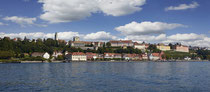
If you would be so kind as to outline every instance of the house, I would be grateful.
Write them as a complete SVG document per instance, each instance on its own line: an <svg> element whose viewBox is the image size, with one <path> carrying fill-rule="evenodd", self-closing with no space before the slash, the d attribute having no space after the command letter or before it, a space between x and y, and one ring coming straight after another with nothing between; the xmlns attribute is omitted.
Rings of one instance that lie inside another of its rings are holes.
<svg viewBox="0 0 210 92"><path fill-rule="evenodd" d="M87 60L96 60L98 58L98 54L90 52L88 52L86 53L87 57Z"/></svg>
<svg viewBox="0 0 210 92"><path fill-rule="evenodd" d="M142 56L138 54L124 54L123 56L124 60L134 60L134 61L138 60L142 60Z"/></svg>
<svg viewBox="0 0 210 92"><path fill-rule="evenodd" d="M113 59L115 54L116 53L104 53L104 58L109 59Z"/></svg>
<svg viewBox="0 0 210 92"><path fill-rule="evenodd" d="M159 44L156 46L159 50L163 51L167 51L171 50L170 46L162 44Z"/></svg>
<svg viewBox="0 0 210 92"><path fill-rule="evenodd" d="M160 54L158 53L151 53L149 56L150 61L151 60L155 60L153 61L157 60L160 60Z"/></svg>
<svg viewBox="0 0 210 92"><path fill-rule="evenodd" d="M149 44L146 44L142 43L144 44L140 44L136 42L134 44L134 48L140 49L142 51L146 51L146 50L149 46Z"/></svg>
<svg viewBox="0 0 210 92"><path fill-rule="evenodd" d="M30 55L33 57L42 57L46 59L49 59L50 58L50 54L46 52L45 53L39 52L35 52Z"/></svg>
<svg viewBox="0 0 210 92"><path fill-rule="evenodd" d="M162 53L152 53L149 55L149 59L152 60L163 60L165 59L161 57L164 55L164 52L160 52Z"/></svg>
<svg viewBox="0 0 210 92"><path fill-rule="evenodd" d="M122 54L115 53L114 55L114 59L115 58L119 59L122 58Z"/></svg>
<svg viewBox="0 0 210 92"><path fill-rule="evenodd" d="M125 47L131 46L131 48L134 44L132 40L119 40L113 41L115 40L111 41L108 42L110 42L112 47L120 47L127 46Z"/></svg>
<svg viewBox="0 0 210 92"><path fill-rule="evenodd" d="M74 52L66 55L66 60L71 61L87 61L87 55L85 53L81 52Z"/></svg>
<svg viewBox="0 0 210 92"><path fill-rule="evenodd" d="M188 54L189 50L189 47L187 46L180 45L176 45L172 48L176 51L179 52L187 52Z"/></svg>
<svg viewBox="0 0 210 92"><path fill-rule="evenodd" d="M143 54L142 55L142 59L144 60L148 60L149 58L148 59L148 55L149 54L145 53Z"/></svg>
<svg viewBox="0 0 210 92"><path fill-rule="evenodd" d="M63 55L62 51L54 51L52 55L52 56L57 58L58 56L62 56Z"/></svg>
<svg viewBox="0 0 210 92"><path fill-rule="evenodd" d="M122 58L122 55L117 53L104 53L104 58L109 59L115 59L113 58L118 59Z"/></svg>

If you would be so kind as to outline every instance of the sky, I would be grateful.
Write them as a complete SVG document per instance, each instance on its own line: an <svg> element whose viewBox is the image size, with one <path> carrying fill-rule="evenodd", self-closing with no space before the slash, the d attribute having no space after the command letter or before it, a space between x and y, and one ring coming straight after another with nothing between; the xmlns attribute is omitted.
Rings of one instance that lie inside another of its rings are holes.
<svg viewBox="0 0 210 92"><path fill-rule="evenodd" d="M178 42L186 45L206 47L210 47L210 5L210 0L0 0L0 37L2 38L6 36L13 38L18 37L22 38L26 37L31 39L44 38L53 38L55 32L58 32L58 38L65 40L72 40L72 37L79 36L82 40L91 41L98 41L121 40L131 40L139 42L158 43L165 43L165 44Z"/></svg>

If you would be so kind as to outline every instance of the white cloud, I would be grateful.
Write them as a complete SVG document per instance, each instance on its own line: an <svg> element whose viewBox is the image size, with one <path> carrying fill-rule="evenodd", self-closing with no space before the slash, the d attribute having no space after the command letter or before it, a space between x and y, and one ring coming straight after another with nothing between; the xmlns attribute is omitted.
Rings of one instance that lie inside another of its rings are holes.
<svg viewBox="0 0 210 92"><path fill-rule="evenodd" d="M133 35L135 36L131 35L125 36L125 38L123 39L129 40L127 39L139 42L143 42L144 41L150 43L163 43L167 44L172 43L182 43L183 45L192 46L208 47L210 47L210 37L207 36L203 34L187 33L189 34L176 34L167 36L166 34L154 35Z"/></svg>
<svg viewBox="0 0 210 92"><path fill-rule="evenodd" d="M189 33L191 34L180 34L172 35L168 37L169 40L178 41L184 41L197 40L201 40L205 38L205 35L200 35L193 33Z"/></svg>
<svg viewBox="0 0 210 92"><path fill-rule="evenodd" d="M41 27L46 27L46 25L38 24L35 23L37 19L35 18L19 17L17 16L7 17L9 16L5 17L4 16L3 20L10 21L20 25L21 27L30 26L28 25L33 25Z"/></svg>
<svg viewBox="0 0 210 92"><path fill-rule="evenodd" d="M99 2L98 6L102 12L108 15L116 16L120 16L124 15L131 14L137 11L141 11L143 9L140 7L138 7L144 5L146 2L146 0L98 0Z"/></svg>
<svg viewBox="0 0 210 92"><path fill-rule="evenodd" d="M124 38L124 39L129 40L133 40L139 42L143 42L143 41L147 42L156 43L163 41L167 39L166 34L161 34L156 36L152 35L129 35Z"/></svg>
<svg viewBox="0 0 210 92"><path fill-rule="evenodd" d="M117 39L117 37L110 34L110 33L103 31L98 31L100 32L92 33L88 34L84 36L84 39L87 40L91 40L104 41L112 40Z"/></svg>
<svg viewBox="0 0 210 92"><path fill-rule="evenodd" d="M189 9L196 8L200 5L196 2L192 2L191 4L181 4L178 6L172 6L165 8L165 11L174 10L184 10Z"/></svg>
<svg viewBox="0 0 210 92"><path fill-rule="evenodd" d="M0 26L9 25L7 24L0 22Z"/></svg>
<svg viewBox="0 0 210 92"><path fill-rule="evenodd" d="M175 34L167 37L167 40L163 41L165 43L170 43L179 42L185 45L197 46L206 47L210 47L210 37L207 36L203 34L187 33L189 34Z"/></svg>
<svg viewBox="0 0 210 92"><path fill-rule="evenodd" d="M92 15L92 13L97 13L101 12L107 15L118 16L120 16L135 13L133 12L139 11L143 8L140 7L145 4L146 0L38 0L40 1L38 2L43 4L43 11L44 13L39 17L42 19L50 22L50 23L69 22L75 21L83 19Z"/></svg>
<svg viewBox="0 0 210 92"><path fill-rule="evenodd" d="M134 21L135 22L132 22L123 26L116 27L115 30L119 31L120 32L124 35L141 35L156 34L160 34L165 32L163 31L170 30L180 27L185 27L184 25L180 24L172 23L156 22L145 21L145 22L138 23Z"/></svg>

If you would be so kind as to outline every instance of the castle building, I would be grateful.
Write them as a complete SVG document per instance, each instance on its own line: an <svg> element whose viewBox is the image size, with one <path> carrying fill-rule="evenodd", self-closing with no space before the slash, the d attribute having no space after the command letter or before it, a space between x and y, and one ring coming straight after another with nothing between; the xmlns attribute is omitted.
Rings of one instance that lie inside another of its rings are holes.
<svg viewBox="0 0 210 92"><path fill-rule="evenodd" d="M115 41L111 40L113 41L108 41L110 42L112 47L120 47L127 46L125 47L129 46L133 46L134 44L132 40L121 40L117 41L119 40Z"/></svg>

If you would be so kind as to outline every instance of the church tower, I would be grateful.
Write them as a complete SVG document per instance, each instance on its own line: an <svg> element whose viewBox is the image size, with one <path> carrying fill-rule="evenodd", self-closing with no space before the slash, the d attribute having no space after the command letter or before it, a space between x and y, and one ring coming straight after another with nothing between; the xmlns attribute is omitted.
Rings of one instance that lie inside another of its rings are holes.
<svg viewBox="0 0 210 92"><path fill-rule="evenodd" d="M56 31L55 36L55 40L58 40L58 33Z"/></svg>

